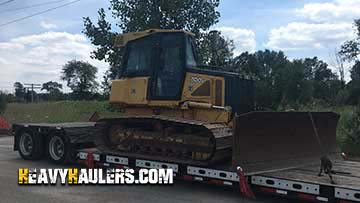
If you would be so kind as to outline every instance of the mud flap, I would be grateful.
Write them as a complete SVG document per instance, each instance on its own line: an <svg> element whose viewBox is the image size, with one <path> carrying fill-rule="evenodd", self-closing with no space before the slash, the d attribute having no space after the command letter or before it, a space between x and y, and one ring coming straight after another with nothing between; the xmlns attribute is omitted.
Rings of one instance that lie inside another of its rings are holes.
<svg viewBox="0 0 360 203"><path fill-rule="evenodd" d="M335 158L339 153L336 143L336 128L339 118L338 114L331 112L311 112L311 115L307 112L251 112L236 117L234 121L234 140L235 144L233 148L233 167L241 166L247 174L256 174L269 171L285 169L307 165L320 163L320 157L324 154ZM311 119L312 117L320 139L320 141L315 134Z"/></svg>

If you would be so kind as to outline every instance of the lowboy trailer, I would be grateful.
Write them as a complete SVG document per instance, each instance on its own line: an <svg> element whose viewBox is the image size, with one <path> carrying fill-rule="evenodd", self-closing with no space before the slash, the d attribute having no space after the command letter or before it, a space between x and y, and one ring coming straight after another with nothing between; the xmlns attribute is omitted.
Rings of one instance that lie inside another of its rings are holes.
<svg viewBox="0 0 360 203"><path fill-rule="evenodd" d="M97 119L92 116L96 123L34 124L15 124L12 129L15 136L15 148L24 159L39 159L46 155L52 161L59 164L73 161L86 162L90 166L96 165L102 167L163 168L173 168L177 177L188 180L204 181L226 185L239 185L241 193L248 196L253 196L251 191L263 192L312 201L325 202L335 202L360 201L360 163L342 160L336 142L336 128L340 116L333 112L302 112L288 111L282 112L256 111L255 92L255 80L237 73L210 70L196 62L197 57L194 47L194 34L181 30L170 30L152 29L144 31L124 34L114 38L115 46L125 48L120 77L112 81L109 103L122 112L121 117ZM318 177L321 159L323 169L330 170L333 164L334 180L337 184L331 184L328 176Z"/></svg>
<svg viewBox="0 0 360 203"><path fill-rule="evenodd" d="M186 163L172 162L166 161L149 156L135 156L124 153L123 154L107 152L102 152L95 148L93 142L93 136L95 128L95 123L91 122L83 123L39 124L26 123L13 125L14 145L14 150L18 151L22 158L30 160L42 159L46 155L49 160L57 164L61 164L71 162L75 162L92 167L113 168L131 168L135 169L144 168L172 168L176 178L188 181L197 181L226 186L232 186L238 189L241 178L245 178L254 193L265 193L282 197L313 202L334 202L339 203L356 202L360 202L360 162L338 159L333 162L333 170L337 172L333 176L336 184L331 184L327 176L318 177L319 164L299 167L287 168L280 170L265 171L261 173L254 174L248 173L244 176L231 166L231 161L229 161L209 167Z"/></svg>

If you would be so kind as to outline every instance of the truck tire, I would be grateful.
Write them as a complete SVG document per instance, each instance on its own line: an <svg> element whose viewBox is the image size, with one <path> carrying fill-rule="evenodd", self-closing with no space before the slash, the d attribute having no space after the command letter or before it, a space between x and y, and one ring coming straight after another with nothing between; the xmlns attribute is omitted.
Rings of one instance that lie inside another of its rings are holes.
<svg viewBox="0 0 360 203"><path fill-rule="evenodd" d="M51 133L51 134L47 140L47 156L50 161L56 164L62 164L67 163L70 161L71 155L72 152L71 147L65 136L60 132L55 132Z"/></svg>
<svg viewBox="0 0 360 203"><path fill-rule="evenodd" d="M21 157L26 160L38 160L42 158L43 154L43 149L44 149L43 145L43 141L42 137L32 132L27 130L22 130L24 131L20 131L18 139L18 150Z"/></svg>

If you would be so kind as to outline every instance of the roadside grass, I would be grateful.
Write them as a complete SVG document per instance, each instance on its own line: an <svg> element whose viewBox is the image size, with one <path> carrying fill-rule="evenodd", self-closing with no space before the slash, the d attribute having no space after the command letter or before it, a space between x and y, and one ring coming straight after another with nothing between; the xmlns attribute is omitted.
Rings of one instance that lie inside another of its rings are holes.
<svg viewBox="0 0 360 203"><path fill-rule="evenodd" d="M11 123L40 123L45 122L49 123L64 122L82 122L87 121L90 117L95 111L99 113L101 118L106 117L115 117L121 114L118 112L111 112L107 101L60 101L56 102L27 103L9 103L5 112L4 117Z"/></svg>

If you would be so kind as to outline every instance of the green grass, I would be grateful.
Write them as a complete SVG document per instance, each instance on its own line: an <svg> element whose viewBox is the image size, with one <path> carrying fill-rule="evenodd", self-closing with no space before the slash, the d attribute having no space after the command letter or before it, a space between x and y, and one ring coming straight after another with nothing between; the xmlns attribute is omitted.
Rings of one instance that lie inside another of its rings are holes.
<svg viewBox="0 0 360 203"><path fill-rule="evenodd" d="M92 101L61 101L57 102L52 102L30 103L9 103L5 112L4 115L7 120L12 123L31 122L33 123L42 122L54 123L59 122L76 122L87 121L94 111L98 112L102 118L105 117L113 117L121 115L117 112L111 112L107 109L109 108L108 102Z"/></svg>

